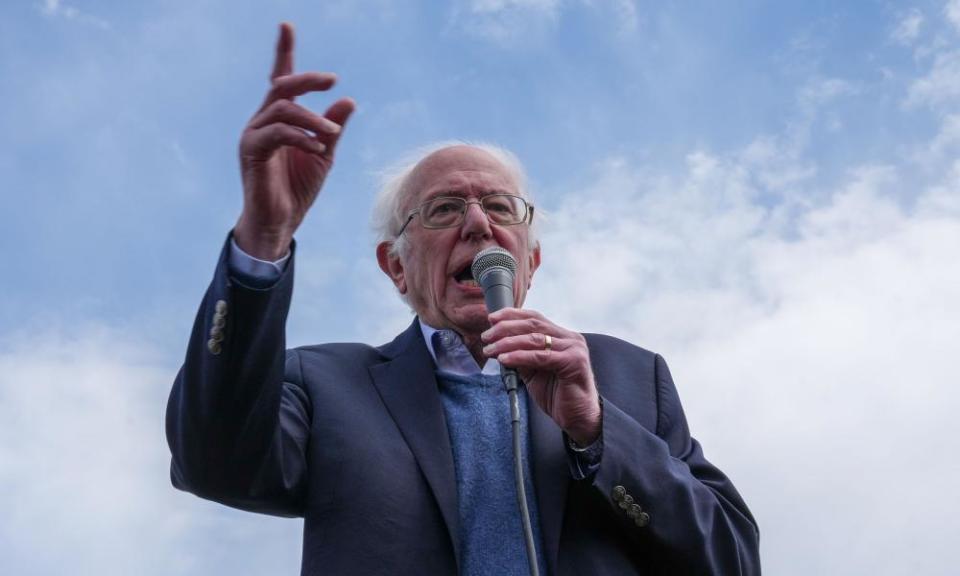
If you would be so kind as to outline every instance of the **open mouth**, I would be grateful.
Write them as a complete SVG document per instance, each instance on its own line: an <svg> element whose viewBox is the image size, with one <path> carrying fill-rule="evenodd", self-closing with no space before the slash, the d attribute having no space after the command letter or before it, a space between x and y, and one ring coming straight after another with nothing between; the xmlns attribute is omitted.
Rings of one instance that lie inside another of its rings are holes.
<svg viewBox="0 0 960 576"><path fill-rule="evenodd" d="M468 287L478 287L478 283L473 276L471 266L468 264L454 276L454 280L460 285Z"/></svg>

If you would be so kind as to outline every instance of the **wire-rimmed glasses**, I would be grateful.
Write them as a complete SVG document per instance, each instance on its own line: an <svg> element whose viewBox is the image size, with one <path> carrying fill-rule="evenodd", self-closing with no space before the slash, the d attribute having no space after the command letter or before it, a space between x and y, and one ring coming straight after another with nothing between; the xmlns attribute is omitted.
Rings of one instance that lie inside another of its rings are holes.
<svg viewBox="0 0 960 576"><path fill-rule="evenodd" d="M416 215L420 214L422 227L430 229L438 229L458 226L463 222L469 204L478 204L492 223L499 225L516 225L532 219L534 207L521 197L508 194L491 194L469 201L463 197L441 196L427 200L408 213L408 218L396 236L400 236Z"/></svg>

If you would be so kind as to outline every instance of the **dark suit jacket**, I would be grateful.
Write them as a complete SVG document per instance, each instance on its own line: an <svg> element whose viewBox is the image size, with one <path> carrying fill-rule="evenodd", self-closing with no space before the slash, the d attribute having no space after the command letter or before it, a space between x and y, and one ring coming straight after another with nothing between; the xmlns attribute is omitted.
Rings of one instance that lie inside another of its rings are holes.
<svg viewBox="0 0 960 576"><path fill-rule="evenodd" d="M376 348L361 344L330 344L285 351L285 322L293 285L293 263L273 287L254 289L229 276L224 254L199 310L184 364L177 377L168 403L167 434L172 456L171 476L176 487L228 505L263 513L304 517L303 575L456 574L459 554L457 491L451 448L431 357L416 322L388 344ZM730 481L705 459L697 442L691 438L668 368L660 356L606 335L587 335L593 369L603 400L603 453L600 468L591 480L572 480L561 432L554 422L531 403L529 410L531 465L547 563L551 574L615 575L634 574L759 574L758 532L751 514ZM646 525L627 514L632 499L649 516Z"/></svg>

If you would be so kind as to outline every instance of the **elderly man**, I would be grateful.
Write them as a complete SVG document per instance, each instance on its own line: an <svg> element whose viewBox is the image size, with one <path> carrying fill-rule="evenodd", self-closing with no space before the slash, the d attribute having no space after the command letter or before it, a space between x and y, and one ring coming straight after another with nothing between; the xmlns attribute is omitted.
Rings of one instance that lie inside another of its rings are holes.
<svg viewBox="0 0 960 576"><path fill-rule="evenodd" d="M522 379L524 466L538 567L543 574L759 574L758 535L752 516L729 480L706 460L690 434L664 359L613 337L576 334L521 306L540 262L540 248L530 229L534 211L524 191L522 170L511 154L494 147L459 145L437 148L397 173L380 197L377 213L382 236L376 252L379 265L418 316L409 328L387 345L333 344L285 350L284 328L293 284L293 236L330 170L338 138L355 105L348 99L338 100L321 117L293 102L296 96L332 87L332 74L292 72L293 31L282 24L271 90L240 139L245 205L199 311L185 362L172 389L167 422L174 485L203 497L248 510L305 518L302 574L525 574L527 564L513 481L506 395L497 375L499 364L517 369ZM468 266L480 250L497 245L516 257L515 307L489 314Z"/></svg>

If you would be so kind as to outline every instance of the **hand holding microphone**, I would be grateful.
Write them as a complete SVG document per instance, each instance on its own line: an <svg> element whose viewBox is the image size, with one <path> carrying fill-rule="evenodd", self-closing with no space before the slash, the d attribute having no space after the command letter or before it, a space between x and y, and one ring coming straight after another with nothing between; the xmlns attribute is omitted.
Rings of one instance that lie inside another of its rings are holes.
<svg viewBox="0 0 960 576"><path fill-rule="evenodd" d="M541 409L546 413L580 446L588 446L599 437L601 430L601 409L586 342L581 334L558 326L536 311L514 308L513 285L516 262L512 255L502 248L494 247L482 251L475 257L472 270L474 277L483 289L492 327L482 334L485 355L497 358L503 368L517 370L530 395Z"/></svg>

